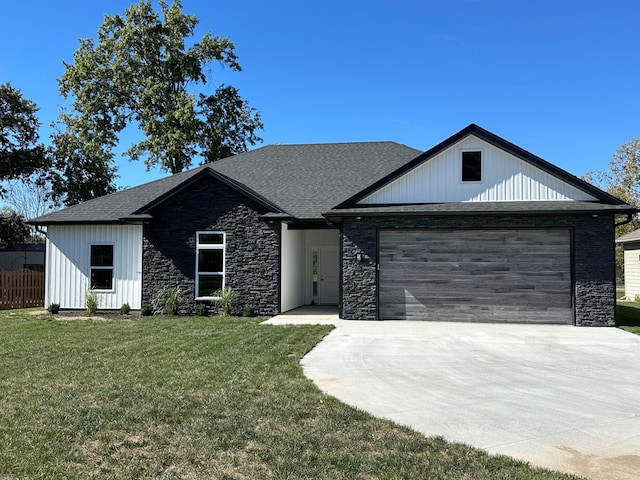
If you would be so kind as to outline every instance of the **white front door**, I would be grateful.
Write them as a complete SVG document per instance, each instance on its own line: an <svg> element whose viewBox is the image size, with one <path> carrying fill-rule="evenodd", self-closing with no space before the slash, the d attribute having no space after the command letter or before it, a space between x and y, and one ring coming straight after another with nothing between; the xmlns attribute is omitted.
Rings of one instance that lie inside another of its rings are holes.
<svg viewBox="0 0 640 480"><path fill-rule="evenodd" d="M321 246L318 251L319 256L318 269L318 304L328 304L337 305L339 301L339 252L337 247Z"/></svg>

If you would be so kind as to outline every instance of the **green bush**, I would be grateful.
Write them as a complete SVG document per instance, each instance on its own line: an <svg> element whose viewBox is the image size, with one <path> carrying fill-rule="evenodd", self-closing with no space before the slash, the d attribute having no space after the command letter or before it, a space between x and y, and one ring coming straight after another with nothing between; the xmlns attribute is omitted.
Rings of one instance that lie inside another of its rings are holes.
<svg viewBox="0 0 640 480"><path fill-rule="evenodd" d="M98 295L96 291L92 290L88 290L85 296L86 306L88 313L93 314L97 312L98 306Z"/></svg>
<svg viewBox="0 0 640 480"><path fill-rule="evenodd" d="M146 304L142 304L141 309L141 315L144 316L151 316L153 312L151 305L144 303Z"/></svg>
<svg viewBox="0 0 640 480"><path fill-rule="evenodd" d="M245 305L243 308L243 316L246 317L251 317L255 316L255 314L254 307L250 305Z"/></svg>
<svg viewBox="0 0 640 480"><path fill-rule="evenodd" d="M124 303L120 308L120 313L124 315L128 315L129 314L131 309L128 303Z"/></svg>
<svg viewBox="0 0 640 480"><path fill-rule="evenodd" d="M47 309L47 311L51 313L51 314L55 314L59 313L60 307L60 305L55 303L51 303Z"/></svg>
<svg viewBox="0 0 640 480"><path fill-rule="evenodd" d="M236 297L236 293L229 287L220 290L217 290L214 294L215 297L218 297L216 301L217 304L220 308L220 313L222 317L231 316Z"/></svg>
<svg viewBox="0 0 640 480"><path fill-rule="evenodd" d="M180 306L184 303L184 299L182 291L179 286L173 287L165 286L154 295L151 305L155 314L178 315Z"/></svg>
<svg viewBox="0 0 640 480"><path fill-rule="evenodd" d="M209 309L207 305L203 303L199 303L198 305L197 303L195 310L195 314L198 316L208 316L209 312Z"/></svg>

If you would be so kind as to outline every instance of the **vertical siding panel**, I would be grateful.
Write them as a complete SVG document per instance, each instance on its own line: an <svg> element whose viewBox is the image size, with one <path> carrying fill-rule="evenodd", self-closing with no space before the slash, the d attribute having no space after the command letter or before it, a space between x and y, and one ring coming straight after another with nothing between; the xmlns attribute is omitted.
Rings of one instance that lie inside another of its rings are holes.
<svg viewBox="0 0 640 480"><path fill-rule="evenodd" d="M418 191L417 186L418 175L412 175L410 178L410 182L409 187L407 192L407 196L405 196L405 201L409 201L410 203L411 199L412 199L417 197L416 192Z"/></svg>
<svg viewBox="0 0 640 480"><path fill-rule="evenodd" d="M625 292L625 296L633 300L635 300L636 295L640 295L640 244L636 243L631 243L629 244L624 244L624 270Z"/></svg>
<svg viewBox="0 0 640 480"><path fill-rule="evenodd" d="M47 268L45 268L45 289L44 306L47 307L53 302L51 300L52 296L52 292L50 291L51 283L48 279L50 270ZM48 237L45 240L45 266L51 261L51 257L53 253L52 251L52 247L50 243Z"/></svg>
<svg viewBox="0 0 640 480"><path fill-rule="evenodd" d="M114 288L112 292L99 292L99 308L117 309L126 301L132 308L139 309L141 304L142 225L80 225L78 226L49 226L47 236L47 256L46 293L45 300L47 304L58 303L64 308L85 309L85 294L89 287L90 263L90 244L95 243L114 243Z"/></svg>
<svg viewBox="0 0 640 480"><path fill-rule="evenodd" d="M360 203L402 203L480 201L565 200L594 200L591 196L555 177L473 136L469 136L410 171L400 178L364 198ZM467 148L479 148L484 152L483 181L479 183L460 183L459 150Z"/></svg>

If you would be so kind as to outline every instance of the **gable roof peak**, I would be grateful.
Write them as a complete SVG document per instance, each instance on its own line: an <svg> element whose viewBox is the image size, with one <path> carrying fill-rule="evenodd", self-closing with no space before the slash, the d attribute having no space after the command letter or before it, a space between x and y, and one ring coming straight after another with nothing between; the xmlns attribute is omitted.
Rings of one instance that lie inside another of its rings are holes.
<svg viewBox="0 0 640 480"><path fill-rule="evenodd" d="M421 164L428 161L447 149L460 142L470 135L474 136L483 141L541 170L582 191L604 203L612 205L623 205L624 202L572 174L483 128L473 122L461 130L436 145L368 187L334 207L336 209L350 208L369 195L401 177Z"/></svg>

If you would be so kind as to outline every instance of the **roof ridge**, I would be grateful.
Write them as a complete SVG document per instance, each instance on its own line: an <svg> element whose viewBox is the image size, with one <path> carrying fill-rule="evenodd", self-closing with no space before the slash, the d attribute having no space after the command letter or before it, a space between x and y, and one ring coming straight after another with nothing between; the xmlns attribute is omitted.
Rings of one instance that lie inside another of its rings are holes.
<svg viewBox="0 0 640 480"><path fill-rule="evenodd" d="M391 140L377 140L373 141L352 141L330 142L302 143L275 143L266 145L260 148L273 147L290 147L299 146L303 147L316 146L325 146L348 145L380 144L386 143L390 144L394 144L404 146L411 148L404 144Z"/></svg>

